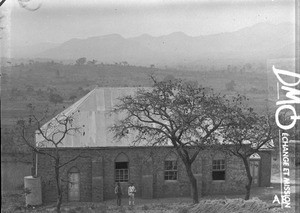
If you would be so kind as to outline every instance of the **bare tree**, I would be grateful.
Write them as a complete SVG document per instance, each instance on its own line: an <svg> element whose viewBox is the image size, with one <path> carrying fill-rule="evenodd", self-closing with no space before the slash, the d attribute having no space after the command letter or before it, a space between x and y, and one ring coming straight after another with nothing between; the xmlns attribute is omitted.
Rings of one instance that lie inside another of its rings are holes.
<svg viewBox="0 0 300 213"><path fill-rule="evenodd" d="M76 160L79 158L87 157L81 153L72 157L73 158L63 161L62 158L60 148L63 144L64 139L69 135L73 135L80 132L80 128L76 127L73 123L73 116L61 113L45 124L50 114L48 110L44 111L40 117L33 108L32 109L28 119L18 120L16 132L21 139L34 153L48 156L54 163L52 164L54 169L54 177L56 182L57 196L57 203L56 201L57 212L60 213L60 210L62 202L62 188L61 181L65 181L61 178L60 172L63 167ZM36 135L39 141L38 144L35 144L34 139ZM45 147L50 148L52 149L45 149Z"/></svg>
<svg viewBox="0 0 300 213"><path fill-rule="evenodd" d="M198 203L198 195L197 182L192 171L192 164L201 150L214 142L214 138L218 135L217 131L223 124L226 117L227 103L222 96L214 93L211 89L200 87L195 84L190 84L177 79L172 81L167 81L157 82L153 77L154 85L152 89L140 89L132 96L130 95L120 98L120 104L116 105L112 112L123 114L122 119L112 126L111 129L114 133L116 139L120 139L129 135L134 138L133 143L145 143L153 146L170 144L175 148L179 156L185 165L186 171L192 186L193 202Z"/></svg>
<svg viewBox="0 0 300 213"><path fill-rule="evenodd" d="M247 177L246 191L245 200L248 200L250 198L250 194L252 183L253 178L250 171L249 157L255 153L259 153L262 148L273 148L272 140L278 138L278 129L276 125L274 117L267 114L265 115L261 115L255 112L251 107L247 107L243 105L243 104L246 99L244 96L238 96L235 100L241 104L235 106L234 111L231 111L230 121L230 125L227 125L222 131L222 135L224 138L221 148L226 152L235 156L236 156L242 160L246 171Z"/></svg>

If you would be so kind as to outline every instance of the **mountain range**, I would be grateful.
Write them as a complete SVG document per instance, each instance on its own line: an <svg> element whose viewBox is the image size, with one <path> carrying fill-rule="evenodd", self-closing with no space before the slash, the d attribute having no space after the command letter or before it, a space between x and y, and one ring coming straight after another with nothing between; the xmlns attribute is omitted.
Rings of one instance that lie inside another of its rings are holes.
<svg viewBox="0 0 300 213"><path fill-rule="evenodd" d="M14 55L16 57L39 58L46 58L60 60L75 60L81 57L85 57L89 60L95 59L99 62L108 63L113 63L125 61L130 64L148 66L152 64L160 66L167 65L171 65L201 63L215 63L219 61L236 61L259 60L266 60L269 58L294 57L295 51L295 26L291 23L282 23L277 25L268 23L260 23L255 25L241 29L237 31L203 36L189 36L182 32L176 32L166 35L156 37L146 34L137 37L125 38L118 34L111 34L83 39L73 38L61 44L44 43L33 46L29 46L17 49Z"/></svg>

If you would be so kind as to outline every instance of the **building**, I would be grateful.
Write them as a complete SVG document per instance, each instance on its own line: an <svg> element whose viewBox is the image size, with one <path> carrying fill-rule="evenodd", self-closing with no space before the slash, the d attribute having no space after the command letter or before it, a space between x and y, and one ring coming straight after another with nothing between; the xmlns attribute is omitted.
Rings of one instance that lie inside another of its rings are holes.
<svg viewBox="0 0 300 213"><path fill-rule="evenodd" d="M81 153L89 157L80 158L64 167L62 173L64 194L65 201L92 201L96 202L115 198L114 187L116 182L120 182L125 195L129 182L134 182L137 189L137 197L148 198L191 196L191 187L183 163L177 155L175 150L170 146L158 147L140 146L132 146L129 138L115 142L109 128L113 123L123 115L109 115L108 113L122 95L134 94L137 88L96 88L59 115L72 115L74 119L72 125L80 127L80 133L66 136L61 149L62 161L66 161ZM214 150L201 151L193 164L193 172L196 178L200 195L219 194L245 193L246 175L244 169L243 162L239 159ZM56 201L56 188L51 165L52 161L44 155L39 155L37 159L37 175L42 177L43 202ZM251 170L254 177L254 184L258 186L270 186L271 156L270 151L266 150L251 158ZM50 127L49 134L57 127L49 122L43 126L44 130ZM42 139L38 134L36 138L36 145L41 147ZM48 145L43 144L45 150L50 152L54 150Z"/></svg>

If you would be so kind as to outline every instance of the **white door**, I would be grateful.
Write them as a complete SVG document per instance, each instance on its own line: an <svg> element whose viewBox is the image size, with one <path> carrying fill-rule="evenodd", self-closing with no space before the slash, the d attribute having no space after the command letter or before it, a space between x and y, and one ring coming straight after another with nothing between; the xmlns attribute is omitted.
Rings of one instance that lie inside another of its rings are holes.
<svg viewBox="0 0 300 213"><path fill-rule="evenodd" d="M68 195L69 201L79 201L80 199L80 178L79 173L69 173Z"/></svg>
<svg viewBox="0 0 300 213"><path fill-rule="evenodd" d="M252 177L252 185L254 186L258 186L259 184L259 165L260 161L258 160L251 160L250 163L250 170Z"/></svg>

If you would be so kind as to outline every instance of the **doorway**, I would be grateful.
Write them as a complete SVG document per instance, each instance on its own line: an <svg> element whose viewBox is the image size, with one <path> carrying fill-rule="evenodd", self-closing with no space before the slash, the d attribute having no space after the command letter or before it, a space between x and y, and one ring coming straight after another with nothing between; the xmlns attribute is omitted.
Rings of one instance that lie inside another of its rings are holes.
<svg viewBox="0 0 300 213"><path fill-rule="evenodd" d="M252 178L252 185L255 186L259 186L259 177L260 163L261 157L256 153L252 155L251 155L249 160L251 161L249 163L250 167L250 171Z"/></svg>
<svg viewBox="0 0 300 213"><path fill-rule="evenodd" d="M79 201L80 199L80 174L77 168L75 167L73 167L68 173L68 200L71 201Z"/></svg>

